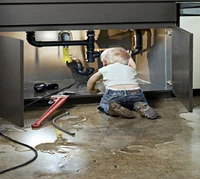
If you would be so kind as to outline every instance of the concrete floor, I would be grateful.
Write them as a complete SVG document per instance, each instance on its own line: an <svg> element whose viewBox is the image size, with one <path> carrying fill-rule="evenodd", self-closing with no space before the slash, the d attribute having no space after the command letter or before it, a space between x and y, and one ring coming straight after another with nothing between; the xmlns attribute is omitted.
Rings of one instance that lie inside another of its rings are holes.
<svg viewBox="0 0 200 179"><path fill-rule="evenodd" d="M44 179L50 178L55 179L129 179L200 179L200 97L194 97L194 113L187 113L185 109L179 101L175 98L171 98L149 101L152 107L154 107L161 117L156 120L147 120L137 115L135 119L123 119L110 117L101 113L96 109L98 104L78 105L61 110L68 110L71 114L57 121L59 125L66 129L76 133L75 137L70 136L54 128L49 120L41 128L33 130L29 127L46 111L47 108L40 108L33 110L25 111L25 128L18 128L14 126L2 119L0 121L0 131L16 140L23 142L36 148L39 155L35 161L25 166L0 175L1 179L35 179L37 178ZM35 154L30 150L0 137L0 152L1 156L0 171L24 162L32 158Z"/></svg>

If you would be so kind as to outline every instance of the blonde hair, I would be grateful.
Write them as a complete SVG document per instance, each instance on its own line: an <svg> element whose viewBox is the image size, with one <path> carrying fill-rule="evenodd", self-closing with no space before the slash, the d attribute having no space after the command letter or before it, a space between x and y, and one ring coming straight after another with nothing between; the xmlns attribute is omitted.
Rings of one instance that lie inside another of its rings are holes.
<svg viewBox="0 0 200 179"><path fill-rule="evenodd" d="M129 61L130 57L131 58L129 53L124 49L120 47L112 47L114 48L109 48L103 51L100 58L101 58L101 61L106 63L108 64L112 64L118 62L122 64L127 65Z"/></svg>

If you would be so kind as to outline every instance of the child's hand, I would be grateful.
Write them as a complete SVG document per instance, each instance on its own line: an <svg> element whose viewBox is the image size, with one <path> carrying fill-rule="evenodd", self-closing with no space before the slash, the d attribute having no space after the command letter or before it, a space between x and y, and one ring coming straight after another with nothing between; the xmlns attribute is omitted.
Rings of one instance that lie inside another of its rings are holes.
<svg viewBox="0 0 200 179"><path fill-rule="evenodd" d="M101 91L99 89L95 89L95 88L89 92L94 93L99 93Z"/></svg>

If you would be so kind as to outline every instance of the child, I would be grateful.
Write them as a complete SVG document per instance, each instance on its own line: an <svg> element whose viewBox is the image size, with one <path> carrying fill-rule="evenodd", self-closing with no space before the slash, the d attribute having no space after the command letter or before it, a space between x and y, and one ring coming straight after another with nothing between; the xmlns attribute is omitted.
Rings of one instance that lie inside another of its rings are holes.
<svg viewBox="0 0 200 179"><path fill-rule="evenodd" d="M133 60L125 49L118 47L114 48L109 48L105 50L101 55L101 60L104 66L101 68L94 74L89 78L87 85L87 90L90 92L94 92L96 93L100 91L95 88L95 83L103 77L103 82L105 86L106 91L102 98L98 109L103 112L111 116L116 116L124 118L135 118L134 111L137 111L141 116L149 119L153 119L157 118L157 115L153 108L150 107L147 102L142 90L140 89L137 78L136 65Z"/></svg>

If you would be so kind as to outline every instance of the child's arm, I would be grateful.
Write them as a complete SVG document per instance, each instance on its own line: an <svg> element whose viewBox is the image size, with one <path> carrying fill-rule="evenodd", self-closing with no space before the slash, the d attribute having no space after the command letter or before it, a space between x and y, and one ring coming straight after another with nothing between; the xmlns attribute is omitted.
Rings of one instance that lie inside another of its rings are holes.
<svg viewBox="0 0 200 179"><path fill-rule="evenodd" d="M130 58L128 63L128 67L129 66L136 70L136 65L132 58Z"/></svg>
<svg viewBox="0 0 200 179"><path fill-rule="evenodd" d="M96 82L102 78L102 74L100 72L96 72L96 73L92 75L89 79L87 83L87 90L90 92L96 93L101 92L97 89L95 89Z"/></svg>

